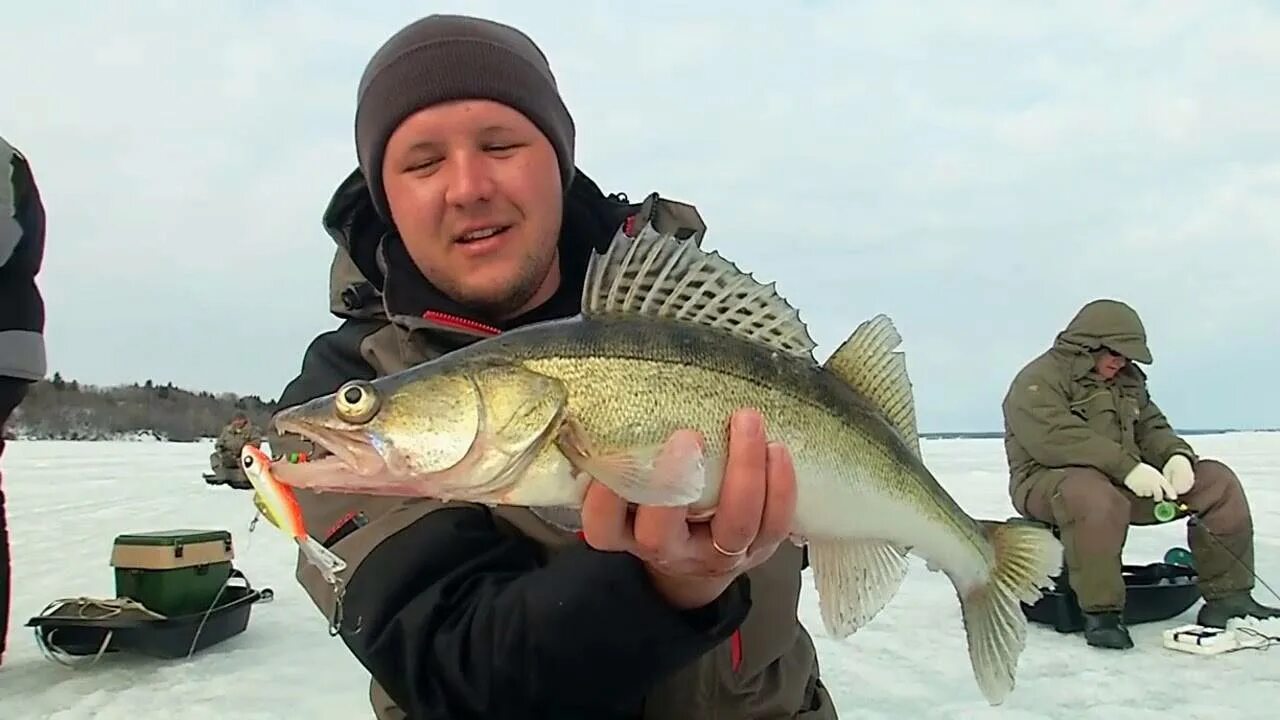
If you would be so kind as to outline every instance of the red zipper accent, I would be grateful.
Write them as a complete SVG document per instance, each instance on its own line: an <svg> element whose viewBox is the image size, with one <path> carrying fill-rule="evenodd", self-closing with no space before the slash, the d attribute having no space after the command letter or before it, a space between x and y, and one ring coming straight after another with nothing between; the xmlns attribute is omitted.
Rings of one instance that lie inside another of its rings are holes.
<svg viewBox="0 0 1280 720"><path fill-rule="evenodd" d="M328 528L328 532L324 536L323 541L327 541L332 538L343 525L353 519L356 515L356 511L351 511L341 517Z"/></svg>
<svg viewBox="0 0 1280 720"><path fill-rule="evenodd" d="M742 642L740 630L735 630L730 638L731 642L731 665L732 669L735 673L739 671L742 661Z"/></svg>
<svg viewBox="0 0 1280 720"><path fill-rule="evenodd" d="M433 310L427 310L422 314L422 318L448 327L479 332L491 335L497 335L502 332L498 329L475 320Z"/></svg>

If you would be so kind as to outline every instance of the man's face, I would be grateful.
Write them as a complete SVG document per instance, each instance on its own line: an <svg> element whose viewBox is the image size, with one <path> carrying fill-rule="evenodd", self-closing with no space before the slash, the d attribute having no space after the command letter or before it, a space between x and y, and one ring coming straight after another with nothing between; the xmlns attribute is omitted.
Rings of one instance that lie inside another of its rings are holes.
<svg viewBox="0 0 1280 720"><path fill-rule="evenodd" d="M1104 348L1098 355L1095 364L1095 369L1100 376L1107 380L1113 379L1127 363L1127 359L1123 356Z"/></svg>
<svg viewBox="0 0 1280 720"><path fill-rule="evenodd" d="M504 105L483 99L449 102L424 109L406 119L389 138L383 169L383 182L394 221L407 250L424 276L443 292L487 317L506 320L547 300L559 284L558 242L562 213L562 189L557 158L550 142L522 113Z"/></svg>

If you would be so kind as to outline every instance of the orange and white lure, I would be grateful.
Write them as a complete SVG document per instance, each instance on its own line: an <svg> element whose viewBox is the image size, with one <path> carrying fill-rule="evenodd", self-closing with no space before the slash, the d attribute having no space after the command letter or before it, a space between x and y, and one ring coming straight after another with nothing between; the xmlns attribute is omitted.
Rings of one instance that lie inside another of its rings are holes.
<svg viewBox="0 0 1280 720"><path fill-rule="evenodd" d="M341 582L337 575L347 567L345 561L323 545L307 532L300 508L291 488L280 483L273 474L270 459L261 449L251 444L244 444L241 453L241 464L255 491L254 501L259 510L270 523L294 538L306 559L317 568L328 583L337 585Z"/></svg>

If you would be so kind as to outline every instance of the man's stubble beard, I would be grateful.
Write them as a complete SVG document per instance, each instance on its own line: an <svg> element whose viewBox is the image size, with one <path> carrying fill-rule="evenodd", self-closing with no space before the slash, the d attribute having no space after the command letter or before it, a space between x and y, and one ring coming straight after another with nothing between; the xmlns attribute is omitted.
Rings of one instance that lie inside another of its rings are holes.
<svg viewBox="0 0 1280 720"><path fill-rule="evenodd" d="M520 272L514 277L511 285L503 292L495 293L492 287L481 289L468 289L455 282L441 282L441 289L477 315L477 319L492 322L500 322L530 309L524 307L537 292L558 262L557 247L553 246L544 253L530 252L522 259Z"/></svg>

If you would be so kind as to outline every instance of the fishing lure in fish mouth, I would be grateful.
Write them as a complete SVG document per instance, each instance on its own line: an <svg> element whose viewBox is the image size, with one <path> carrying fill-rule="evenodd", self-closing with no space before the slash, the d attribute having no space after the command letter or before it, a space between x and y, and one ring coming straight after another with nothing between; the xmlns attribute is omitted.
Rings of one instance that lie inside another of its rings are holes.
<svg viewBox="0 0 1280 720"><path fill-rule="evenodd" d="M292 537L309 563L316 567L326 582L335 589L335 617L330 624L330 634L335 635L341 625L342 609L343 581L339 574L348 566L344 560L309 534L292 488L279 482L274 476L271 459L259 448L251 444L245 444L241 451L241 465L255 492L253 501L259 513L271 524Z"/></svg>

